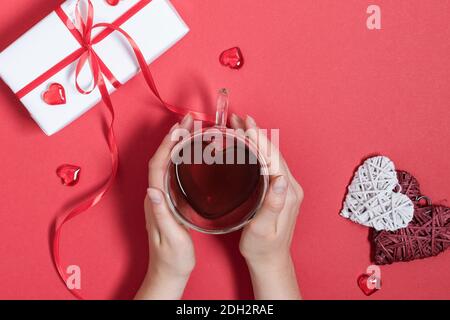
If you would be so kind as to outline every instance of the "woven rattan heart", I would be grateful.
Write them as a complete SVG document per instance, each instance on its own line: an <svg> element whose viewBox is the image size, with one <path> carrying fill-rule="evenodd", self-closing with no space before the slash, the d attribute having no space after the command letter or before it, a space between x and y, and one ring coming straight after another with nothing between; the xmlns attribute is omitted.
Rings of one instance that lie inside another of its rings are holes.
<svg viewBox="0 0 450 320"><path fill-rule="evenodd" d="M377 230L385 230L394 231L407 226L412 219L414 210L413 204L407 196L399 192L397 188L399 183L395 169L394 163L388 158L384 156L377 156L368 159L358 168L351 183L348 187L348 191L343 206L341 213L342 216L362 225L375 228Z"/></svg>
<svg viewBox="0 0 450 320"><path fill-rule="evenodd" d="M410 197L415 204L415 210L413 219L406 228L400 229L396 231L382 231L373 233L374 257L374 262L379 265L390 264L395 262L408 261L435 256L444 251L450 247L450 208L439 205L429 205L421 206L418 200L421 197L419 184L415 178L407 172L399 171L398 176L399 183L402 187L402 192Z"/></svg>

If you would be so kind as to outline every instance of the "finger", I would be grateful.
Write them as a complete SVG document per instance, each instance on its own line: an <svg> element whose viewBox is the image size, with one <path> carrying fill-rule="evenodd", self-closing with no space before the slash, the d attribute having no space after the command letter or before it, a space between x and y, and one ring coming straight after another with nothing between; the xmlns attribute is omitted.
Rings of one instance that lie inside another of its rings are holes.
<svg viewBox="0 0 450 320"><path fill-rule="evenodd" d="M288 231L288 234L292 234L293 230L295 227L296 222L299 210L300 203L298 199L298 195L290 183L288 188L285 205L283 212L280 215L278 225L280 229Z"/></svg>
<svg viewBox="0 0 450 320"><path fill-rule="evenodd" d="M266 161L269 174L271 176L285 175L294 193L301 199L303 199L303 190L301 186L293 176L289 168L278 147L273 144L268 138L264 131L259 128L253 118L248 115L245 122L247 136L256 144L259 150Z"/></svg>
<svg viewBox="0 0 450 320"><path fill-rule="evenodd" d="M267 167L269 172L269 175L273 176L284 175L289 179L291 175L289 170L281 154L276 146L269 140L264 131L259 128L253 118L248 115L245 121L246 131L247 135L253 143L255 143L259 151L265 159L267 163Z"/></svg>
<svg viewBox="0 0 450 320"><path fill-rule="evenodd" d="M231 127L234 129L240 129L245 130L245 123L243 119L234 113L231 116L230 121Z"/></svg>
<svg viewBox="0 0 450 320"><path fill-rule="evenodd" d="M191 115L187 114L179 125L178 124L174 125L168 134L166 135L161 144L153 156L149 163L149 175L148 180L151 187L163 188L164 176L167 164L170 158L170 154L172 149L178 142L172 135L176 130L184 130L189 133L193 125L193 119Z"/></svg>
<svg viewBox="0 0 450 320"><path fill-rule="evenodd" d="M288 182L285 177L279 176L271 182L269 190L266 196L262 206L259 210L255 217L251 222L253 230L261 234L267 234L267 232L276 232L277 230L278 219L285 205L288 187Z"/></svg>
<svg viewBox="0 0 450 320"><path fill-rule="evenodd" d="M146 223L146 227L148 234L150 242L157 244L161 243L160 242L160 237L159 232L156 226L156 224L153 218L152 209L152 204L148 196L148 194L145 198L144 203L144 208Z"/></svg>
<svg viewBox="0 0 450 320"><path fill-rule="evenodd" d="M191 115L187 114L183 119L179 125L174 125L169 132L165 137L152 158L151 162L155 164L155 165L159 164L163 164L165 165L168 158L171 150L178 142L177 140L173 139L173 134L175 130L191 130L193 123L193 119Z"/></svg>
<svg viewBox="0 0 450 320"><path fill-rule="evenodd" d="M160 189L154 188L148 188L147 193L149 199L151 203L151 217L154 222L156 227L158 230L161 242L167 241L169 242L181 232L187 232L175 219L170 210L165 200L164 194Z"/></svg>

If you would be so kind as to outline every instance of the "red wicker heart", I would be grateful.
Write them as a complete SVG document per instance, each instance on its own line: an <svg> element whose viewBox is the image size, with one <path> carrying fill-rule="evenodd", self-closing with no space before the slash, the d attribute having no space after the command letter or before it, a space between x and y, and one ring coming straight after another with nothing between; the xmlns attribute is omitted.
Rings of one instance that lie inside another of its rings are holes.
<svg viewBox="0 0 450 320"><path fill-rule="evenodd" d="M406 172L402 171L397 171L399 182L402 187L402 193L408 195L415 204L415 208L414 217L407 227L393 232L385 231L377 232L373 232L374 260L377 265L391 264L395 262L408 261L435 256L444 251L450 247L450 208L439 205L429 205L421 206L418 200L421 196L419 184L413 176Z"/></svg>

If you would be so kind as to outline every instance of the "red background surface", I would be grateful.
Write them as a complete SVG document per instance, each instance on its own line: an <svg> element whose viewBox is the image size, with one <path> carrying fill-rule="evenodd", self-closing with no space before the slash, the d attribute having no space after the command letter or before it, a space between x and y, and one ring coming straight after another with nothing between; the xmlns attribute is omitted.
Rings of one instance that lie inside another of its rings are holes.
<svg viewBox="0 0 450 320"><path fill-rule="evenodd" d="M241 114L252 114L264 128L281 128L281 148L295 175L304 187L306 195L294 237L293 252L302 293L306 299L365 299L355 281L370 263L368 229L341 218L338 214L353 171L362 159L372 154L383 154L392 158L399 168L411 171L421 182L423 192L437 202L448 204L450 193L449 147L450 143L450 61L450 1L375 1L382 8L382 31L369 31L366 27L366 8L373 1L293 0L274 1L264 0L172 0L192 30L189 35L151 66L164 96L174 104L200 106L212 110L216 88L226 86L232 90L232 109ZM0 298L72 298L58 278L51 261L49 235L54 219L98 186L109 173L110 163L102 132L106 112L101 104L55 136L48 137L43 134L5 84L0 82L0 194ZM143 209L148 161L164 134L177 119L156 103L139 75L112 96L119 116L116 127L121 161L117 181L105 200L68 226L62 240L63 263L81 265L83 294L87 298L132 298L146 271L148 255ZM247 267L237 250L239 233L223 236L210 236L193 233L198 263L185 292L185 298L228 299L253 297ZM369 299L450 298L450 251L434 258L382 267L383 288ZM4 48L63 1L53 0L1 0L0 21L0 49ZM55 175L55 168L64 162L82 165L81 182L74 188L63 187ZM237 45L241 47L246 59L245 67L238 72L219 66L218 56L222 50Z"/></svg>

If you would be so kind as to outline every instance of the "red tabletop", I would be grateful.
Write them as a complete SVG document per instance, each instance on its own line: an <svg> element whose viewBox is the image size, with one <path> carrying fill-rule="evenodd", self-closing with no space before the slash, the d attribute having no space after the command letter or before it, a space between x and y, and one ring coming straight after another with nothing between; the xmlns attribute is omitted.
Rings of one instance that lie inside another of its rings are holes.
<svg viewBox="0 0 450 320"><path fill-rule="evenodd" d="M373 153L387 155L402 169L410 171L420 180L423 192L437 203L449 205L450 193L450 87L450 3L445 1L377 0L382 12L382 30L368 30L366 25L368 1L298 0L269 1L265 0L172 0L175 6L191 28L190 34L151 66L163 96L174 104L212 111L216 90L222 86L231 89L231 109L241 115L252 114L263 128L280 128L281 149L294 174L305 189L305 199L299 218L292 249L301 290L305 299L366 299L355 282L371 263L368 230L339 216L347 185L360 161ZM52 265L49 237L54 219L98 187L110 172L110 161L102 132L107 114L101 104L51 138L42 133L12 92L0 82L0 176L0 298L67 299L72 297L60 281ZM139 75L112 96L118 118L116 128L121 160L116 183L103 202L68 225L62 239L62 259L64 264L78 264L82 272L82 293L87 299L132 298L147 269L148 253L143 211L148 161L163 136L177 119L160 106L149 92ZM210 236L194 233L197 263L185 293L185 298L224 299L253 298L247 267L238 250L239 233L222 236ZM368 299L450 299L449 251L437 257L381 267L383 288ZM57 0L3 0L0 12L0 51L63 1ZM82 167L80 184L72 188L62 186L55 174L56 167L64 163L74 163ZM223 50L238 45L245 56L245 66L238 72L220 66L217 58Z"/></svg>

